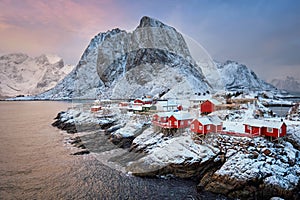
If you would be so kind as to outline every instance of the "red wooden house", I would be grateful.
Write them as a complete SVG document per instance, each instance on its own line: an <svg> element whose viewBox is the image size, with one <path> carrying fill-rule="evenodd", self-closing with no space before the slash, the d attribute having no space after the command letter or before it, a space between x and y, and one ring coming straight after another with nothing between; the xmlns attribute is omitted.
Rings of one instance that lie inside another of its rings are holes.
<svg viewBox="0 0 300 200"><path fill-rule="evenodd" d="M137 98L139 99L135 99L134 102L135 103L142 103L144 105L148 104L152 104L153 102L153 100L149 98Z"/></svg>
<svg viewBox="0 0 300 200"><path fill-rule="evenodd" d="M168 123L169 117L174 113L170 112L160 112L162 113L157 113L153 115L152 120L152 124L156 126L158 126L162 128L168 128Z"/></svg>
<svg viewBox="0 0 300 200"><path fill-rule="evenodd" d="M214 99L209 99L211 100L207 100L200 104L200 113L204 114L208 114L214 112L216 110L216 106L220 105L222 104L218 101Z"/></svg>
<svg viewBox="0 0 300 200"><path fill-rule="evenodd" d="M204 116L206 117L201 117L192 121L190 127L192 132L199 134L203 134L212 133L221 132L223 127L223 124L219 117L215 116Z"/></svg>
<svg viewBox="0 0 300 200"><path fill-rule="evenodd" d="M158 126L162 128L167 128L169 129L174 128L178 129L181 128L185 128L189 127L190 123L191 122L193 118L192 117L189 113L185 112L165 112L161 113L158 113L153 115L152 122L153 125Z"/></svg>
<svg viewBox="0 0 300 200"><path fill-rule="evenodd" d="M171 128L177 128L177 129L181 128L185 128L189 127L190 124L193 118L190 114L191 113L183 112L175 112L169 117L168 122L168 127Z"/></svg>
<svg viewBox="0 0 300 200"><path fill-rule="evenodd" d="M278 137L282 137L286 135L286 131L287 127L285 123L281 121L272 121L254 120L248 120L245 124L244 122L245 132L253 135L264 136L268 136L278 138Z"/></svg>

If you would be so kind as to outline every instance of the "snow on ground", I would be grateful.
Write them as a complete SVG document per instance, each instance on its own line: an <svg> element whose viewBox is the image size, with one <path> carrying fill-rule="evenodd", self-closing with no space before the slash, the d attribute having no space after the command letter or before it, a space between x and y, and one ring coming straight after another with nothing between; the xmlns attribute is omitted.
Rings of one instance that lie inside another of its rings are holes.
<svg viewBox="0 0 300 200"><path fill-rule="evenodd" d="M288 121L287 125L288 125L287 128L287 137L289 138L296 143L299 148L300 146L300 122L290 121ZM293 122L292 123L294 124L288 124L289 123Z"/></svg>
<svg viewBox="0 0 300 200"><path fill-rule="evenodd" d="M248 181L260 179L267 185L274 186L287 190L291 190L295 188L299 182L300 168L300 152L293 147L289 142L284 142L281 144L275 144L266 140L263 138L253 138L253 145L249 145L245 152L240 151L228 158L224 164L220 169L215 172L216 175L227 176L237 180L244 181Z"/></svg>
<svg viewBox="0 0 300 200"><path fill-rule="evenodd" d="M61 59L59 56L51 54L47 54L46 56L48 61L50 64L54 64L60 61Z"/></svg>
<svg viewBox="0 0 300 200"><path fill-rule="evenodd" d="M243 122L239 122L235 121L234 122L230 121L225 121L223 122L223 126L225 129L223 130L227 131L239 133L245 133L244 128Z"/></svg>
<svg viewBox="0 0 300 200"><path fill-rule="evenodd" d="M213 161L216 156L220 151L219 149L208 144L199 144L195 143L191 136L186 132L170 137L163 136L163 134L158 132L156 134L151 127L146 130L140 135L134 139L132 147L137 151L143 150L146 154L146 156L136 161L129 163L127 169L133 173L143 173L150 174L169 166L174 165L190 165L194 163L204 163L210 160Z"/></svg>
<svg viewBox="0 0 300 200"><path fill-rule="evenodd" d="M210 159L215 156L219 151L219 149L212 147L209 145L202 145L194 143L190 136L181 136L173 138L169 140L164 141L157 146L157 147L150 150L150 154L149 156L152 161L163 163L171 163L180 164L186 161L186 160L190 160L188 162L192 163L201 160L201 162L204 162ZM150 159L146 157L145 159Z"/></svg>
<svg viewBox="0 0 300 200"><path fill-rule="evenodd" d="M142 150L146 151L144 152L148 152L153 148L154 148L158 145L163 141L163 134L161 133L154 132L152 127L147 129L142 133L142 134L136 137L133 141L133 147L134 145L137 151Z"/></svg>
<svg viewBox="0 0 300 200"><path fill-rule="evenodd" d="M138 123L135 121L129 121L125 126L117 130L117 131L112 133L112 135L118 136L124 138L126 138L134 136L141 130L144 124L142 123Z"/></svg>

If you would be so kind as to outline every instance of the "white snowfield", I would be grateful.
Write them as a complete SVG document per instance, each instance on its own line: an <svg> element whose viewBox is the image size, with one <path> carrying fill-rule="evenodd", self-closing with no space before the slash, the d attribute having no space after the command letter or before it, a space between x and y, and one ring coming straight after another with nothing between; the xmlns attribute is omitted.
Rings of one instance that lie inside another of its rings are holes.
<svg viewBox="0 0 300 200"><path fill-rule="evenodd" d="M42 55L38 57L32 58L25 54L17 53L13 54L4 55L0 56L0 96L13 97L20 95L34 95L48 90L52 88L70 72L74 67L70 65L65 65L62 59L55 55Z"/></svg>

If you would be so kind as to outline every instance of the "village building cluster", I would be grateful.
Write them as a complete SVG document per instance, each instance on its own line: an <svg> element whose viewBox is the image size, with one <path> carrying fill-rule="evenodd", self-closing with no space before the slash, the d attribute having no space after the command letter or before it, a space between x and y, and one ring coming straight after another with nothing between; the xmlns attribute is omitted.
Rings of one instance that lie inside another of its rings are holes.
<svg viewBox="0 0 300 200"><path fill-rule="evenodd" d="M187 129L191 132L198 136L204 136L210 133L229 134L229 135L253 137L262 136L272 139L281 138L286 135L287 125L282 120L278 121L269 121L262 119L252 119L251 117L244 122L240 122L244 127L244 131L239 131L227 130L223 125L223 120L214 112L218 111L243 109L242 105L249 104L255 104L257 99L250 98L227 100L223 103L224 101L214 98L210 95L204 96L197 96L190 99L189 102L190 106L184 110L182 105L173 100L155 100L150 97L139 98L130 102L124 101L118 103L119 107L135 113L147 113L152 116L151 122L155 131L161 132L167 135L172 135L178 132L183 132ZM91 109L92 112L96 112L101 109L100 102L95 102Z"/></svg>

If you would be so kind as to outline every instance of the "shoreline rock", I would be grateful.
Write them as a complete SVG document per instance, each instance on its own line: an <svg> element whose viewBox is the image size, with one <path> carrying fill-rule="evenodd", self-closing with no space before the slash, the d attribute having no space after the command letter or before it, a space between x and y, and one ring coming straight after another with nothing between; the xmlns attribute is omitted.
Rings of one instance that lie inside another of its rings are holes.
<svg viewBox="0 0 300 200"><path fill-rule="evenodd" d="M103 129L108 131L96 137L107 137L107 140L115 145L115 148L121 148L128 149L128 153L136 153L135 159L121 159L122 164L129 173L137 176L146 177L150 177L173 176L186 179L197 180L199 183L197 187L198 191L207 191L224 195L231 198L250 199L268 199L275 196L287 199L299 199L300 195L300 153L298 148L289 140L281 142L281 144L273 143L263 138L256 138L236 137L224 135L212 134L202 138L198 142L192 139L192 134L187 132L176 133L174 136L166 136L162 133L158 132L154 132L153 128L149 125L149 119L133 114L123 115L119 114L111 115L95 115L89 112L82 112L71 110L57 114L56 120L53 124L62 129L74 130L74 126L78 132L87 130L88 126L98 130ZM83 150L75 153L74 155L82 155L90 152L89 148L85 148L85 143L75 137L70 143ZM76 122L80 122L80 126L85 128L75 126ZM112 162L119 162L118 158L114 158Z"/></svg>

